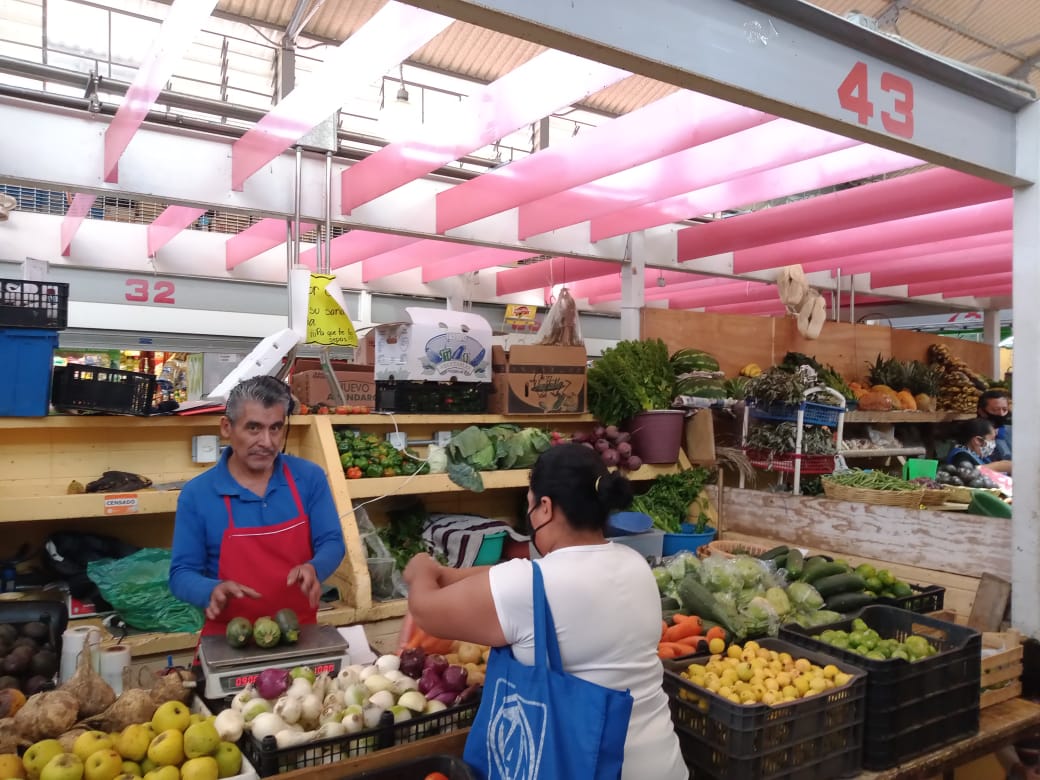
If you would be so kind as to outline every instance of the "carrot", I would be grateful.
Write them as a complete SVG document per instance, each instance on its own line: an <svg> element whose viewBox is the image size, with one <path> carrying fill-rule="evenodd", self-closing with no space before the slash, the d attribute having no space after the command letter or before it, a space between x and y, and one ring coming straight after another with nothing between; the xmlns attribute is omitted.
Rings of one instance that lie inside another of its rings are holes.
<svg viewBox="0 0 1040 780"><path fill-rule="evenodd" d="M679 641L687 638L699 636L701 633L701 625L699 619L682 621L671 627L665 632L665 641Z"/></svg>
<svg viewBox="0 0 1040 780"><path fill-rule="evenodd" d="M713 626L708 631L704 637L709 641L715 638L719 638L725 641L726 637L725 630L718 626Z"/></svg>
<svg viewBox="0 0 1040 780"><path fill-rule="evenodd" d="M658 652L660 656L663 652L671 654L663 657L673 658L682 655L688 655L695 651L690 645L683 643L666 641L659 643Z"/></svg>
<svg viewBox="0 0 1040 780"><path fill-rule="evenodd" d="M663 639L669 627L666 621L662 620L662 626L661 635L662 639Z"/></svg>

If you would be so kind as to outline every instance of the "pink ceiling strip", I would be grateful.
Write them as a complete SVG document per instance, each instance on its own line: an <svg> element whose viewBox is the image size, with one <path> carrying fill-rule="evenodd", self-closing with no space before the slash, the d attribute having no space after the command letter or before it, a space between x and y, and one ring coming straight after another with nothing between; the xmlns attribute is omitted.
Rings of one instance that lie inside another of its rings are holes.
<svg viewBox="0 0 1040 780"><path fill-rule="evenodd" d="M520 239L577 223L623 209L657 201L743 176L857 145L857 141L787 120L775 120L607 177L582 187L570 190L520 206L518 222Z"/></svg>
<svg viewBox="0 0 1040 780"><path fill-rule="evenodd" d="M359 230L353 230L334 238L331 243L331 268L336 269L359 262L370 257L421 241L423 239L400 235ZM313 248L301 253L301 263L316 268L316 250Z"/></svg>
<svg viewBox="0 0 1040 780"><path fill-rule="evenodd" d="M519 260L538 256L528 252L488 248L484 248L478 251L470 252L463 255L438 262L424 263L422 267L422 283L428 283L449 277L511 263Z"/></svg>
<svg viewBox="0 0 1040 780"><path fill-rule="evenodd" d="M1010 282L1005 285L998 285L990 287L979 288L971 292L970 296L978 298L989 297L1000 297L1011 296L1013 289ZM962 297L967 297L970 295L964 292L943 292L943 299Z"/></svg>
<svg viewBox="0 0 1040 780"><path fill-rule="evenodd" d="M73 198L66 214L63 219L60 230L60 252L62 256L69 256L72 240L83 221L87 216L97 196L80 193L76 193Z"/></svg>
<svg viewBox="0 0 1040 780"><path fill-rule="evenodd" d="M956 292L968 295L972 294L974 290L987 288L1002 285L1010 285L1012 281L1012 273L1008 271L1002 273L999 268L995 268L988 274L966 277L950 278L908 285L908 295L917 296L948 292Z"/></svg>
<svg viewBox="0 0 1040 780"><path fill-rule="evenodd" d="M205 213L205 209L180 206L168 206L147 228L147 253L149 257L154 257L157 251L164 246L178 234Z"/></svg>
<svg viewBox="0 0 1040 780"><path fill-rule="evenodd" d="M971 250L971 255L958 260L927 263L923 262L908 263L899 268L892 268L882 272L871 272L870 277L870 286L874 289L891 286L931 282L942 280L955 281L959 276L977 275L980 271L1002 272L1010 269L1012 258L1010 247L1005 250Z"/></svg>
<svg viewBox="0 0 1040 780"><path fill-rule="evenodd" d="M418 129L413 140L392 143L343 171L342 178L342 212L348 214L355 208L435 170L441 166L489 145L520 128L537 121L564 106L580 101L630 75L625 71L555 50L548 50L507 73L496 81L478 90L452 110L443 111L429 126Z"/></svg>
<svg viewBox="0 0 1040 780"><path fill-rule="evenodd" d="M541 262L499 273L496 277L496 294L501 296L559 284L568 284L575 281L603 275L604 268L618 265L610 261L579 260L568 258L553 258Z"/></svg>
<svg viewBox="0 0 1040 780"><path fill-rule="evenodd" d="M281 219L265 218L228 239L225 245L226 263L227 270L232 270L242 263L287 241L287 222ZM309 223L301 223L301 232L306 233L314 229L314 225Z"/></svg>
<svg viewBox="0 0 1040 780"><path fill-rule="evenodd" d="M849 254L856 254L977 234L1010 230L1012 218L1012 202L1008 199L988 203L881 223L742 250L735 252L733 262L734 272L740 274L798 263L808 263ZM695 270L697 265L694 260L687 265Z"/></svg>
<svg viewBox="0 0 1040 780"><path fill-rule="evenodd" d="M366 23L331 53L323 63L232 146L232 190L241 190L247 179L333 113L349 94L349 85L367 85L394 67L445 29L454 20L390 0Z"/></svg>
<svg viewBox="0 0 1040 780"><path fill-rule="evenodd" d="M834 231L1010 198L1010 187L953 170L936 168L882 181L683 229L677 235L678 260L682 261L757 246L765 243L776 243Z"/></svg>
<svg viewBox="0 0 1040 780"><path fill-rule="evenodd" d="M590 240L596 241L677 221L749 205L905 169L920 164L917 159L891 151L863 144L765 171L737 178L675 197L592 219L590 225Z"/></svg>
<svg viewBox="0 0 1040 780"><path fill-rule="evenodd" d="M563 140L530 156L439 193L437 197L437 232L442 232L550 195L749 128L773 120L770 115L693 92L680 91L637 110Z"/></svg>
<svg viewBox="0 0 1040 780"><path fill-rule="evenodd" d="M727 286L735 290L738 284L747 284L729 278L709 277L691 274L687 276L685 281L675 282L666 282L664 287L658 286L655 281L650 279L648 270L644 294L646 300L652 300L665 299L678 294L696 291L705 291ZM589 302L594 305L622 299L622 293L619 279L615 287L599 295L589 296Z"/></svg>
<svg viewBox="0 0 1040 780"><path fill-rule="evenodd" d="M153 105L159 93L165 86L193 39L212 12L218 0L175 0L159 29L157 38L152 42L119 108L105 132L104 145L104 180L111 183L118 182L118 161Z"/></svg>
<svg viewBox="0 0 1040 780"><path fill-rule="evenodd" d="M754 302L720 305L704 307L706 312L722 314L736 314L781 317L787 314L786 308L778 302L774 303L767 301ZM677 307L669 305L669 308L702 308L700 307Z"/></svg>
<svg viewBox="0 0 1040 780"><path fill-rule="evenodd" d="M740 281L732 286L724 286L707 290L687 292L668 297L669 305L674 308L676 303L683 307L704 307L714 305L721 305L734 304L757 301L767 301L778 297L777 286L770 284L750 285Z"/></svg>
<svg viewBox="0 0 1040 780"><path fill-rule="evenodd" d="M808 272L831 270L833 275L840 271L843 275L880 270L897 263L920 259L944 259L947 253L956 253L981 247L991 247L1010 243L1012 239L1011 230L992 233L985 233L957 238L904 246L822 260L803 264L803 271Z"/></svg>
<svg viewBox="0 0 1040 780"><path fill-rule="evenodd" d="M615 296L620 299L621 283L621 275L616 271L603 276L577 282L569 288L575 298L588 298L602 296ZM666 285L686 285L696 283L705 283L718 280L706 276L678 271L669 271L650 269L646 269L644 276L644 287L650 289L658 286L659 279L663 279Z"/></svg>
<svg viewBox="0 0 1040 780"><path fill-rule="evenodd" d="M365 259L362 264L362 282L367 283L371 281L418 267L422 265L456 257L463 258L484 248L449 241L433 240L427 239L378 255Z"/></svg>

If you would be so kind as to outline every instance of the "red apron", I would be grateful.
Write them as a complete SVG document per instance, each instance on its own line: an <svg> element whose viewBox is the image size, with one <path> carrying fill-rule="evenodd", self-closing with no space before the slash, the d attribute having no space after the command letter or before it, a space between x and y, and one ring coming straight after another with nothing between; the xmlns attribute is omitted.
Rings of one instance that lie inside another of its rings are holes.
<svg viewBox="0 0 1040 780"><path fill-rule="evenodd" d="M218 578L222 581L232 581L252 588L263 596L258 599L247 597L229 599L218 619L205 621L201 635L225 634L228 621L241 615L253 622L261 616L271 616L284 607L295 611L301 624L316 624L316 612L297 583L289 586L286 582L290 569L313 558L309 518L305 511L294 480L287 465L283 463L283 471L298 512L296 517L278 525L236 529L233 520L230 497L224 496L228 517L228 526L223 535L218 565Z"/></svg>

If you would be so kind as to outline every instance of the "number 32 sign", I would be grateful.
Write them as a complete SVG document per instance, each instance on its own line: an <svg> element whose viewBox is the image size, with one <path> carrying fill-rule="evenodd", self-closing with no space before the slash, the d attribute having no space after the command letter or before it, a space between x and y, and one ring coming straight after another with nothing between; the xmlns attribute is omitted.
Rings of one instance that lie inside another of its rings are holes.
<svg viewBox="0 0 1040 780"><path fill-rule="evenodd" d="M882 126L887 133L911 140L914 134L914 92L912 83L907 79L887 71L880 74L880 91L884 96L884 102L880 114ZM855 114L859 123L866 126L875 114L875 103L869 98L872 92L867 64L861 61L855 64L836 90L841 107Z"/></svg>
<svg viewBox="0 0 1040 780"><path fill-rule="evenodd" d="M125 283L126 287L125 300L129 302L139 303L170 304L175 304L175 282L163 280L150 283L148 279L134 278L128 278Z"/></svg>

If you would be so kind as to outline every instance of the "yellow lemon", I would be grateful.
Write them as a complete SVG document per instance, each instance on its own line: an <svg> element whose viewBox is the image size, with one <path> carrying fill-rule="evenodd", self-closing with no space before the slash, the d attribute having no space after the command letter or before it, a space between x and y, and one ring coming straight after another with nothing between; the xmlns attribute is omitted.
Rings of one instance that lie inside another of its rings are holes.
<svg viewBox="0 0 1040 780"><path fill-rule="evenodd" d="M729 646L727 650L727 656L732 659L738 659L742 656L742 651L739 645L734 644Z"/></svg>
<svg viewBox="0 0 1040 780"><path fill-rule="evenodd" d="M723 639L719 637L715 637L708 642L710 652L714 654L717 653L722 653L725 649L725 643Z"/></svg>

